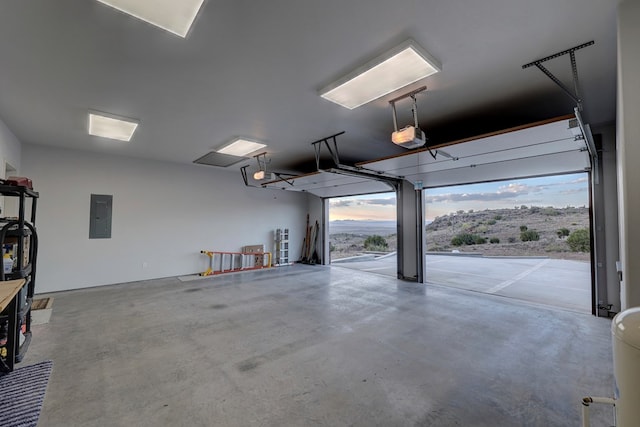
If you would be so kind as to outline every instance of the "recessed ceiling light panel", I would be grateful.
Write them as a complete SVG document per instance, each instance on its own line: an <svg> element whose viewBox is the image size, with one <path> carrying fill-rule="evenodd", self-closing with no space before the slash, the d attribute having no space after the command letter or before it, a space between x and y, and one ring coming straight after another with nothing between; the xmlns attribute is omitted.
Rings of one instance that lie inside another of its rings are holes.
<svg viewBox="0 0 640 427"><path fill-rule="evenodd" d="M225 154L220 153L213 151L195 160L194 159L194 163L199 164L211 166L224 167L228 167L248 159L245 157L241 157Z"/></svg>
<svg viewBox="0 0 640 427"><path fill-rule="evenodd" d="M411 39L383 54L324 88L319 93L322 97L349 109L353 109L440 71L441 67L440 63L420 47Z"/></svg>
<svg viewBox="0 0 640 427"><path fill-rule="evenodd" d="M90 135L123 141L130 141L130 140L138 125L138 122L131 119L108 117L99 113L89 112L89 122L88 131Z"/></svg>
<svg viewBox="0 0 640 427"><path fill-rule="evenodd" d="M188 33L195 18L202 5L204 0L97 0L100 2L170 32L185 38Z"/></svg>
<svg viewBox="0 0 640 427"><path fill-rule="evenodd" d="M236 139L216 150L218 153L227 154L235 156L245 156L251 153L266 147L266 144L261 143L243 138L236 138Z"/></svg>

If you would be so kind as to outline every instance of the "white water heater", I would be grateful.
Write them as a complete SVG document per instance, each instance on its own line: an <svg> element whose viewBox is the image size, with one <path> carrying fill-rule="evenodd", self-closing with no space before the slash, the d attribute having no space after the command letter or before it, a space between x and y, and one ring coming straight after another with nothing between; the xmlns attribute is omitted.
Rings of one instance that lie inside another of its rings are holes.
<svg viewBox="0 0 640 427"><path fill-rule="evenodd" d="M612 324L615 389L616 421L617 427L631 427L640 426L640 307L626 310L617 314L614 318Z"/></svg>

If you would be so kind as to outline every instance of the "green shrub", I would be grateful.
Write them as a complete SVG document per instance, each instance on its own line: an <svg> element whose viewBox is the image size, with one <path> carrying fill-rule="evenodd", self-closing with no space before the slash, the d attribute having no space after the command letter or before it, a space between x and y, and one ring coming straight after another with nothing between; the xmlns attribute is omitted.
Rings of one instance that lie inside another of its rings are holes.
<svg viewBox="0 0 640 427"><path fill-rule="evenodd" d="M494 219L492 219L488 221L487 224L490 225L494 225L496 224L496 220Z"/></svg>
<svg viewBox="0 0 640 427"><path fill-rule="evenodd" d="M521 241L525 242L528 241L538 241L540 237L538 232L534 230L525 230L527 231L522 231L520 237Z"/></svg>
<svg viewBox="0 0 640 427"><path fill-rule="evenodd" d="M482 244L486 243L486 238L478 235L467 233L462 233L457 235L452 238L451 243L454 246L456 246Z"/></svg>
<svg viewBox="0 0 640 427"><path fill-rule="evenodd" d="M496 244L500 243L500 242L499 238L494 237L490 239L490 243L492 244Z"/></svg>
<svg viewBox="0 0 640 427"><path fill-rule="evenodd" d="M385 249L388 247L388 244L384 238L384 237L377 235L371 235L366 238L364 242L364 249L374 250Z"/></svg>
<svg viewBox="0 0 640 427"><path fill-rule="evenodd" d="M494 221L495 220L497 221L502 219L503 218L502 215L495 215L494 217Z"/></svg>
<svg viewBox="0 0 640 427"><path fill-rule="evenodd" d="M466 233L462 233L457 235L452 238L451 243L453 246L472 245L474 240L471 234Z"/></svg>
<svg viewBox="0 0 640 427"><path fill-rule="evenodd" d="M588 229L578 229L571 233L567 239L567 243L573 252L590 252L590 234Z"/></svg>
<svg viewBox="0 0 640 427"><path fill-rule="evenodd" d="M525 225L521 225L520 227L520 231L523 232L524 232L528 230L528 227Z"/></svg>
<svg viewBox="0 0 640 427"><path fill-rule="evenodd" d="M556 232L559 238L568 237L570 234L570 230L566 228L563 227Z"/></svg>
<svg viewBox="0 0 640 427"><path fill-rule="evenodd" d="M477 244L486 244L487 242L487 238L476 235L474 235L474 243Z"/></svg>

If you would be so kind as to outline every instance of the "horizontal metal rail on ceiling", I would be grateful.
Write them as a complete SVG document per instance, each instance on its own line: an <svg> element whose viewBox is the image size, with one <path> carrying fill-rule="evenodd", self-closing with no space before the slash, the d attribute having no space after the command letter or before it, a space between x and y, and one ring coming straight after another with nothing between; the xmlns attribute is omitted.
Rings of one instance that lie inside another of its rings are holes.
<svg viewBox="0 0 640 427"><path fill-rule="evenodd" d="M363 178L379 181L386 183L394 189L398 188L404 178L380 172L372 171L357 167L342 164L340 161L337 141L336 137L346 133L343 131L318 140L311 143L314 148L315 154L316 166L317 170L326 172ZM334 164L334 167L323 169L320 166L321 154L323 143L329 153Z"/></svg>
<svg viewBox="0 0 640 427"><path fill-rule="evenodd" d="M341 164L336 137L345 133L341 132L321 139L312 143L316 152L316 171L311 173L296 175L279 174L274 172L266 173L265 160L260 165L260 171L265 171L264 176L269 178L259 184L262 188L294 191L310 193L323 199L338 197L390 192L397 190L402 180L395 176L388 176L382 173L370 173L351 166ZM320 168L320 158L323 143L325 145L333 161L333 165L325 169ZM249 181L246 166L241 171L246 186Z"/></svg>
<svg viewBox="0 0 640 427"><path fill-rule="evenodd" d="M583 107L583 101L580 94L580 89L575 51L585 48L594 44L593 40L565 50L564 50L540 59L533 61L522 66L523 69L535 66L558 86L572 99L577 103L574 111L591 157L593 162L592 168L595 172L596 183L598 181L597 170L598 156L589 125L586 125L582 119L581 114ZM569 55L571 68L573 79L573 91L569 88L558 78L550 71L542 65L542 63L565 55Z"/></svg>

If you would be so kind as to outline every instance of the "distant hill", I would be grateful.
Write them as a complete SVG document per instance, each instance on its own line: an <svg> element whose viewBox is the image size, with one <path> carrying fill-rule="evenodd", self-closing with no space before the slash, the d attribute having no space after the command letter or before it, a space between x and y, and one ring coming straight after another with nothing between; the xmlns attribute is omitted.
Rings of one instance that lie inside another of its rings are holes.
<svg viewBox="0 0 640 427"><path fill-rule="evenodd" d="M329 231L330 235L339 234L352 234L368 236L375 234L385 236L397 233L397 226L396 221L370 220L337 220L329 222Z"/></svg>
<svg viewBox="0 0 640 427"><path fill-rule="evenodd" d="M589 252L573 252L567 242L567 236L559 236L558 231L565 228L569 234L580 229L589 229L589 210L584 207L574 207L560 208L531 206L514 209L496 209L492 210L459 212L435 218L432 222L425 226L426 246L428 252L450 252L454 250L491 256L545 256L556 258L589 261ZM367 236L376 235L383 236L388 243L387 252L395 251L397 243L397 227L395 221L353 220L330 221L329 230L333 259L356 255L364 252L364 242ZM455 246L451 241L456 237L464 234L486 240L487 243ZM521 241L521 227L524 227L533 234L537 234L539 240Z"/></svg>
<svg viewBox="0 0 640 427"><path fill-rule="evenodd" d="M557 232L564 228L571 233L579 229L589 229L589 210L585 207L552 208L552 207L523 206L517 209L503 209L461 212L435 218L426 228L427 251L447 251L457 250L464 252L481 253L485 255L546 256L589 261L589 253L573 252L567 242L567 236L560 237ZM486 239L487 243L455 246L452 242L453 238L466 234ZM524 227L534 235L538 235L540 240L528 241L521 241L521 231ZM500 243L488 243L492 240Z"/></svg>
<svg viewBox="0 0 640 427"><path fill-rule="evenodd" d="M364 243L368 236L376 235L383 236L388 246L383 250L386 252L391 252L396 250L397 244L397 225L396 221L356 220L339 220L329 222L331 259L336 259L354 256L365 252Z"/></svg>

